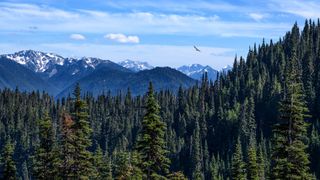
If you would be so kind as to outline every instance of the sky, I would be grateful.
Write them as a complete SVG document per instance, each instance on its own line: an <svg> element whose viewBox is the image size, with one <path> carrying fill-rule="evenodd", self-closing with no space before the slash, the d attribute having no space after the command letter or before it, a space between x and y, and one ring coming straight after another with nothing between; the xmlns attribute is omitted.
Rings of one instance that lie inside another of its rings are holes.
<svg viewBox="0 0 320 180"><path fill-rule="evenodd" d="M314 0L231 0L218 1L214 0L190 0L186 1L180 0L159 0L155 1L137 0L0 0L0 54L13 53L17 51L29 49L55 53L67 57L96 57L117 62L129 59L137 61L144 61L154 66L164 66L177 67L190 64L196 64L209 65L216 69L220 69L227 65L232 65L235 57L246 56L248 49L256 43L260 44L264 38L267 43L272 39L276 41L289 31L295 22L302 28L306 19L316 20L320 15L320 1ZM194 46L198 47L201 52L195 51Z"/></svg>

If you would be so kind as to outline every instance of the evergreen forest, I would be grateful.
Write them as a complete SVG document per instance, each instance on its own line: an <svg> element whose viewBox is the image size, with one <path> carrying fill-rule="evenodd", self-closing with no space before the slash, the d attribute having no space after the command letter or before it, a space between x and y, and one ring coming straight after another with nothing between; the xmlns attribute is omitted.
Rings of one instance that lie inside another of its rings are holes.
<svg viewBox="0 0 320 180"><path fill-rule="evenodd" d="M266 179L291 180L299 180L320 179L320 20L316 21L307 20L301 30L296 23L285 36L276 41L262 41L261 44L250 47L246 58L242 57L235 57L232 70L218 74L217 79L213 82L204 74L201 81L190 88L179 88L178 93L167 90L155 91L151 82L145 95L133 96L129 89L116 95L106 92L96 97L89 93L81 91L81 84L76 85L72 94L64 98L56 99L45 92L26 92L9 89L0 89L0 178L6 180L27 179L107 179L156 180L160 179L179 180L191 179L196 180L262 180Z"/></svg>

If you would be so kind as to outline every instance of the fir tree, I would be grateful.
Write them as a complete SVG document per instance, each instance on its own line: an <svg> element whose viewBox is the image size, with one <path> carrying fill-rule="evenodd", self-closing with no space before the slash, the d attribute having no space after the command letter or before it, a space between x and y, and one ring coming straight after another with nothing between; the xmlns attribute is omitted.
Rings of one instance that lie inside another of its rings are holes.
<svg viewBox="0 0 320 180"><path fill-rule="evenodd" d="M250 180L259 180L259 170L257 162L257 158L256 151L255 143L251 142L248 149L248 155L247 172L247 179Z"/></svg>
<svg viewBox="0 0 320 180"><path fill-rule="evenodd" d="M143 175L140 168L138 167L139 159L138 154L134 152L135 153L123 152L117 152L113 155L115 156L114 164L114 173L115 179L127 179L138 180L143 179L142 176Z"/></svg>
<svg viewBox="0 0 320 180"><path fill-rule="evenodd" d="M99 145L95 152L94 157L93 166L95 169L95 177L93 178L100 180L98 179L112 180L112 169L110 161L106 153L105 155L104 155Z"/></svg>
<svg viewBox="0 0 320 180"><path fill-rule="evenodd" d="M192 138L192 164L193 166L192 179L199 180L204 179L204 177L202 163L201 146L200 129L198 120L196 120L195 125L195 129Z"/></svg>
<svg viewBox="0 0 320 180"><path fill-rule="evenodd" d="M265 168L266 168L265 165L266 161L265 163L264 155L262 150L262 146L260 144L258 147L257 155L258 171L258 176L259 178L257 179L262 180L266 179L265 175L266 177Z"/></svg>
<svg viewBox="0 0 320 180"><path fill-rule="evenodd" d="M164 135L166 127L165 123L160 120L159 111L159 106L154 96L153 87L151 81L150 83L147 95L146 108L146 113L143 119L142 124L142 128L140 134L140 139L138 140L137 149L141 156L141 167L146 176L148 180L152 179L152 177L168 175L168 171L170 160L166 157L167 151L165 146Z"/></svg>
<svg viewBox="0 0 320 180"><path fill-rule="evenodd" d="M55 141L53 133L52 124L51 119L47 113L44 118L44 119L39 121L39 136L40 142L36 150L34 157L33 172L33 176L37 179L47 179L47 177L50 177L55 178L58 172L57 166L58 162L58 156L57 151L55 151L54 145Z"/></svg>
<svg viewBox="0 0 320 180"><path fill-rule="evenodd" d="M282 102L281 100L279 109L280 117L278 123L274 126L273 131L274 135L273 144L272 161L273 159L272 176L273 179L310 179L308 155L306 152L307 147L304 142L304 138L306 137L306 129L307 125L304 119L306 116L307 109L303 99L302 92L301 75L299 71L298 62L295 52L293 51L291 59L287 68L285 83L285 87Z"/></svg>
<svg viewBox="0 0 320 180"><path fill-rule="evenodd" d="M218 154L218 158L214 158L216 157L213 155L211 160L210 173L210 178L213 180L223 180L223 177L220 172L220 167L219 156Z"/></svg>
<svg viewBox="0 0 320 180"><path fill-rule="evenodd" d="M241 146L241 142L239 138L238 139L236 146L235 151L232 158L232 162L231 177L232 180L245 180L246 178L245 167L245 163L243 161L242 150Z"/></svg>
<svg viewBox="0 0 320 180"><path fill-rule="evenodd" d="M0 159L2 171L2 175L0 177L5 180L15 180L17 179L16 174L17 176L17 172L16 165L13 159L14 147L14 145L9 141L11 140L7 140L3 148Z"/></svg>
<svg viewBox="0 0 320 180"><path fill-rule="evenodd" d="M65 113L62 117L61 119L62 129L60 141L60 147L59 145L60 150L59 157L60 155L59 172L59 176L63 179L69 179L76 178L75 174L73 171L74 162L76 150L75 149L75 136L72 127L74 123L74 122L71 117L71 116Z"/></svg>
<svg viewBox="0 0 320 180"><path fill-rule="evenodd" d="M75 97L74 107L72 115L72 118L74 121L72 128L74 135L75 153L76 151L74 158L73 173L77 176L75 177L86 179L94 175L94 170L92 165L92 161L93 159L92 154L88 149L91 145L91 140L90 138L92 130L89 124L88 119L89 116L87 112L87 106L85 102L81 98L81 91L80 86L81 85L77 84L73 93Z"/></svg>

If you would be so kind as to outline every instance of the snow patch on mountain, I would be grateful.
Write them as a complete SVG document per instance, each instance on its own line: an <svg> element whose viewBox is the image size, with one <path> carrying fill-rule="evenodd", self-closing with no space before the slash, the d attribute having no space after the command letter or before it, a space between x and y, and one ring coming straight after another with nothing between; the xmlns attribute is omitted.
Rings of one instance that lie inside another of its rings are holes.
<svg viewBox="0 0 320 180"><path fill-rule="evenodd" d="M146 62L135 61L131 60L124 60L126 61L122 61L118 63L120 65L135 72L142 71L142 70L146 70L153 69L154 67L150 65Z"/></svg>
<svg viewBox="0 0 320 180"><path fill-rule="evenodd" d="M55 68L53 69L52 70L49 74L49 77L51 77L57 73L57 69Z"/></svg>
<svg viewBox="0 0 320 180"><path fill-rule="evenodd" d="M43 72L47 70L52 65L56 64L63 65L64 63L64 58L58 55L51 53L44 53L39 51L27 50L23 50L25 51L20 51L13 54L8 54L3 56L25 66L32 70L36 72Z"/></svg>
<svg viewBox="0 0 320 180"><path fill-rule="evenodd" d="M56 68L57 65L62 66L68 66L78 62L82 64L83 67L87 68L91 68L95 69L99 64L104 63L110 63L110 61L104 60L97 58L90 57L74 58L64 58L61 56L51 53L46 53L38 51L28 50L25 50L14 53L15 54L11 54L1 55L16 62L27 67L29 69L35 72L40 73L47 73L49 77L51 77L55 74L56 74L58 70Z"/></svg>
<svg viewBox="0 0 320 180"><path fill-rule="evenodd" d="M215 80L217 75L218 71L214 69L209 66L205 66L198 64L192 64L190 65L185 65L178 68L176 69L179 71L187 75L192 78L199 80L201 80L202 77L204 73L207 73L209 79L214 80Z"/></svg>

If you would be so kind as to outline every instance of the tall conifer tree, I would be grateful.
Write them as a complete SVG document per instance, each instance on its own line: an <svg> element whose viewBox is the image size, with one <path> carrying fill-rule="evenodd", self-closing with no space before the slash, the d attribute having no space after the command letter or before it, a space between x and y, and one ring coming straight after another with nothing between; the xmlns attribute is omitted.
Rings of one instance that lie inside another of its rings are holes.
<svg viewBox="0 0 320 180"><path fill-rule="evenodd" d="M232 180L245 180L246 178L245 168L245 164L243 160L243 158L241 144L240 138L239 137L236 146L235 151L232 158L232 162L231 177Z"/></svg>
<svg viewBox="0 0 320 180"><path fill-rule="evenodd" d="M16 180L17 178L17 172L16 165L13 159L14 147L14 145L9 141L11 140L7 140L3 148L0 159L2 171L2 175L0 175L0 178L2 178L5 180Z"/></svg>
<svg viewBox="0 0 320 180"><path fill-rule="evenodd" d="M87 149L91 146L91 134L92 130L89 124L88 119L89 116L87 112L87 107L86 102L81 99L81 91L79 83L78 82L73 93L75 97L74 107L72 115L72 119L74 120L74 123L72 128L75 136L74 142L75 144L75 151L74 168L74 172L76 175L76 177L86 179L91 176L93 175L94 171L92 163L93 159L92 153Z"/></svg>
<svg viewBox="0 0 320 180"><path fill-rule="evenodd" d="M272 161L273 159L272 176L273 179L310 179L308 154L306 152L307 147L304 141L307 131L306 129L307 125L304 119L306 116L307 109L304 100L302 90L301 76L295 51L293 50L292 56L288 65L286 72L285 83L285 87L282 102L281 100L279 110L280 116L277 124L274 126L273 131L274 135L273 144Z"/></svg>
<svg viewBox="0 0 320 180"><path fill-rule="evenodd" d="M254 140L251 140L250 145L249 143L248 154L247 171L247 179L250 180L259 180L259 171L257 161L256 146L254 142L251 142Z"/></svg>
<svg viewBox="0 0 320 180"><path fill-rule="evenodd" d="M34 177L37 179L47 179L47 177L52 177L54 178L57 174L58 169L57 171L58 155L56 150L55 152L54 144L55 140L54 138L51 119L48 114L45 114L45 116L43 120L39 120L39 136L40 142L37 148L34 156L33 173Z"/></svg>
<svg viewBox="0 0 320 180"><path fill-rule="evenodd" d="M168 150L166 150L164 138L166 126L165 123L160 120L159 111L159 106L155 98L152 83L150 82L148 91L147 95L146 106L146 113L143 119L142 124L142 128L140 134L140 138L137 144L137 149L141 156L141 168L146 175L146 179L150 180L168 174L168 170L170 162L166 155Z"/></svg>

